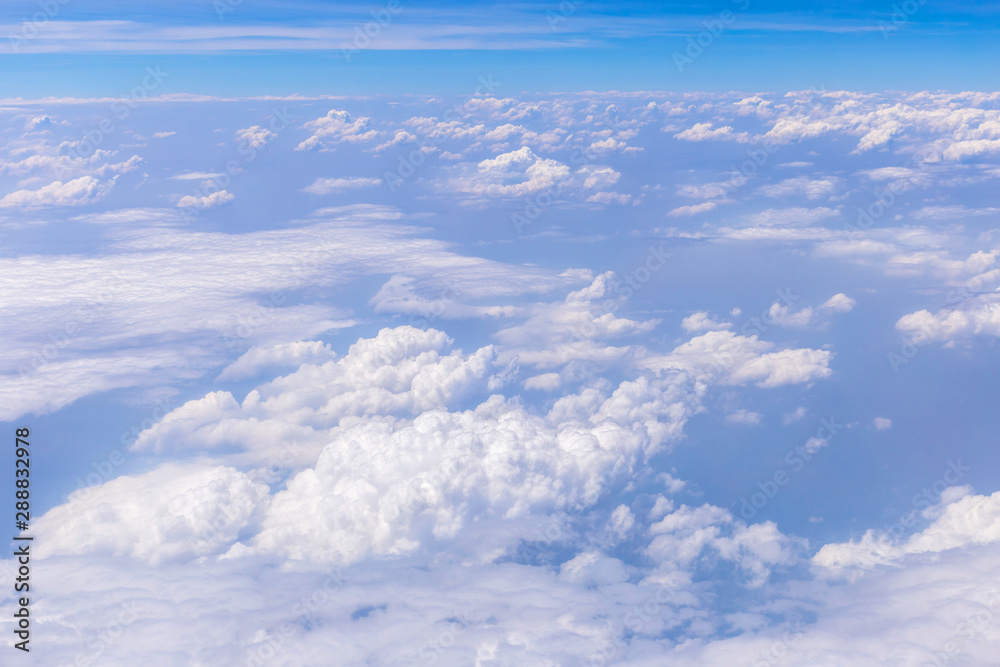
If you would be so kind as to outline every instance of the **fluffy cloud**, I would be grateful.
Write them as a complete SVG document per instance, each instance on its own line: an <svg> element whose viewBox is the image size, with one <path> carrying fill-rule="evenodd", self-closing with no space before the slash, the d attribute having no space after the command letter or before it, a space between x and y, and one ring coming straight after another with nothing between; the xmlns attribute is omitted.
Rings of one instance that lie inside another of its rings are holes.
<svg viewBox="0 0 1000 667"><path fill-rule="evenodd" d="M618 317L613 313L625 303L622 287L612 272L599 275L589 287L570 293L563 302L535 304L524 309L527 317L523 323L501 329L494 335L501 345L500 357L505 360L517 358L520 363L546 368L554 368L575 360L609 362L620 358L628 352L627 348L607 345L606 341L649 332L657 325L657 320L641 321Z"/></svg>
<svg viewBox="0 0 1000 667"><path fill-rule="evenodd" d="M275 133L268 129L257 125L247 128L239 130L235 133L235 137L238 143L249 148L258 149L265 146L276 137Z"/></svg>
<svg viewBox="0 0 1000 667"><path fill-rule="evenodd" d="M831 376L829 365L833 355L830 351L810 349L788 349L772 352L774 344L759 340L756 336L741 336L729 331L711 331L682 344L666 355L651 356L639 362L644 366L661 371L677 370L686 372L703 383L711 381L736 385L752 382L762 387L772 387L809 382Z"/></svg>
<svg viewBox="0 0 1000 667"><path fill-rule="evenodd" d="M396 212L374 206L320 213L293 228L245 233L196 232L168 226L146 227L141 233L125 228L115 232L117 239L104 254L87 257L30 255L0 259L0 271L9 278L2 307L18 316L19 327L1 351L3 419L14 419L25 412L54 410L92 392L156 382L168 377L197 377L220 365L230 350L242 352L253 345L274 345L355 324L347 311L317 301L295 302L288 296L304 285L343 285L350 276L391 273L394 267L408 265L414 279L427 284L458 283L469 300L541 293L580 283L577 276L456 255L440 242L417 237L412 230L386 223L396 217Z"/></svg>
<svg viewBox="0 0 1000 667"><path fill-rule="evenodd" d="M177 206L181 208L195 208L201 210L222 206L235 200L235 195L223 189L224 190L218 190L208 195L197 197L199 196L188 195L184 196L178 201Z"/></svg>
<svg viewBox="0 0 1000 667"><path fill-rule="evenodd" d="M79 206L89 204L102 199L114 184L114 179L103 183L93 176L83 176L67 182L56 181L37 190L19 190L5 195L0 201L0 208L41 207L64 206Z"/></svg>
<svg viewBox="0 0 1000 667"><path fill-rule="evenodd" d="M307 362L325 361L335 356L329 346L317 341L299 341L290 343L284 343L267 347L256 346L252 348L223 370L218 379L223 380L239 380L257 375L262 369L277 366L293 366L297 367Z"/></svg>
<svg viewBox="0 0 1000 667"><path fill-rule="evenodd" d="M684 330L690 332L715 330L732 328L732 324L729 322L713 320L706 311L699 311L683 319L681 325Z"/></svg>
<svg viewBox="0 0 1000 667"><path fill-rule="evenodd" d="M375 139L378 135L377 131L369 128L372 119L365 117L354 119L349 112L343 110L331 109L326 115L304 124L304 128L312 132L312 135L298 145L295 150L304 151L318 148L325 150L343 142L352 143L366 142Z"/></svg>
<svg viewBox="0 0 1000 667"><path fill-rule="evenodd" d="M497 157L481 161L476 167L476 172L451 179L448 183L448 188L475 195L489 197L509 197L513 198L534 194L561 184L570 178L571 172L568 166L552 159L543 159L536 155L526 146L515 151L498 155Z"/></svg>
<svg viewBox="0 0 1000 667"><path fill-rule="evenodd" d="M155 565L165 561L182 560L219 553L230 545L250 522L262 501L268 496L267 486L253 482L244 474L232 468L171 465L137 476L123 476L99 486L82 489L71 495L67 503L50 511L34 524L35 531L45 542L38 556L97 554L109 556L127 556Z"/></svg>
<svg viewBox="0 0 1000 667"><path fill-rule="evenodd" d="M703 123L697 123L690 128L681 132L674 134L675 138L687 141L728 140L733 140L741 142L745 142L749 140L749 134L746 132L735 133L732 127L727 125L714 128L712 122L705 122Z"/></svg>

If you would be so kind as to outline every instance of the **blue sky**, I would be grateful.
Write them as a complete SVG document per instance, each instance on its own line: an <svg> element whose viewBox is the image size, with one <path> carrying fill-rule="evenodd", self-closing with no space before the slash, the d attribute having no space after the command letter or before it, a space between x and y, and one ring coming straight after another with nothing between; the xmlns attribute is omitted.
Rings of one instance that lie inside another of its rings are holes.
<svg viewBox="0 0 1000 667"><path fill-rule="evenodd" d="M993 68L967 66L996 59L996 8L988 3L950 3L946 9L930 3L811 3L805 12L800 4L779 2L659 3L530 3L514 5L479 3L400 3L392 8L335 3L195 2L150 7L135 3L58 3L24 2L5 4L0 20L8 37L1 53L13 56L0 79L9 96L116 95L134 85L135 71L154 63L175 74L169 90L218 95L464 93L472 80L492 72L516 91L643 90L784 90L825 86L861 89L985 89L997 84ZM705 49L695 62L679 71L673 59L700 39ZM369 29L360 52L353 53L356 30Z"/></svg>
<svg viewBox="0 0 1000 667"><path fill-rule="evenodd" d="M1000 272L1000 99L995 78L995 5L724 3L694 6L657 3L344 5L242 1L220 14L210 2L5 4L0 22L14 38L0 44L0 300L0 422L31 429L36 634L30 664L322 664L333 651L344 664L843 665L991 664L1000 608L1000 501L995 408ZM374 14L387 18L365 45L352 38ZM17 563L4 556L0 578L11 576Z"/></svg>

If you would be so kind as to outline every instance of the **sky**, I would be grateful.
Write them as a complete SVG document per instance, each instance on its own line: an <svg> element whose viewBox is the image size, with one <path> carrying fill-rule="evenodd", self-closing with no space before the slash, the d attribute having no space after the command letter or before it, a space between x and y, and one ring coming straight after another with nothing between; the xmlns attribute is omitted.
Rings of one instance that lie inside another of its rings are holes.
<svg viewBox="0 0 1000 667"><path fill-rule="evenodd" d="M14 528L15 448L2 454L13 536L31 536L30 653L16 649L15 541L0 558L5 664L76 665L988 665L1000 638L1000 501L996 346L1000 333L1000 125L995 4L730 2L683 6L672 3L287 3L226 0L170 3L40 1L0 7L0 376L0 421L5 434L30 431L30 528Z"/></svg>

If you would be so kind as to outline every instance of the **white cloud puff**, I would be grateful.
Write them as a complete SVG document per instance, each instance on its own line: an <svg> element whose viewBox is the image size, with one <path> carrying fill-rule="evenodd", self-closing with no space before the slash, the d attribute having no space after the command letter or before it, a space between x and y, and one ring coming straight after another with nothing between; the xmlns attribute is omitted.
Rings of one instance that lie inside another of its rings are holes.
<svg viewBox="0 0 1000 667"><path fill-rule="evenodd" d="M371 119L367 117L359 117L354 119L349 112L343 110L331 109L326 115L304 124L305 129L312 131L312 135L300 143L295 150L302 151L316 149L324 150L343 142L352 143L366 142L374 139L379 135L376 130L370 129Z"/></svg>
<svg viewBox="0 0 1000 667"><path fill-rule="evenodd" d="M66 182L56 181L37 190L18 190L5 195L0 201L0 208L41 207L70 206L81 206L98 201L104 197L113 185L114 179L103 183L93 176L83 176Z"/></svg>
<svg viewBox="0 0 1000 667"><path fill-rule="evenodd" d="M203 196L188 195L181 197L177 204L178 208L194 208L202 210L219 207L229 203L235 200L235 196L227 190L222 189Z"/></svg>
<svg viewBox="0 0 1000 667"><path fill-rule="evenodd" d="M682 328L687 332L706 331L732 328L732 323L724 321L719 321L712 319L708 313L704 311L698 311L689 316L684 318L681 323Z"/></svg>
<svg viewBox="0 0 1000 667"><path fill-rule="evenodd" d="M762 387L772 387L809 382L828 377L832 374L829 364L833 355L830 351L804 348L772 351L774 344L759 340L756 336L741 336L729 331L710 331L679 346L667 355L651 356L639 362L644 366L661 371L674 370L687 372L700 381L712 381L736 385L752 382Z"/></svg>
<svg viewBox="0 0 1000 667"><path fill-rule="evenodd" d="M514 198L537 193L547 189L554 188L570 179L571 171L568 166L552 159L545 159L535 155L527 146L514 151L501 154L496 157L481 161L476 167L476 171L450 180L449 187L462 192L487 197L509 197Z"/></svg>
<svg viewBox="0 0 1000 667"><path fill-rule="evenodd" d="M728 140L734 140L740 142L745 142L749 140L749 134L746 132L734 132L732 127L727 125L714 128L712 122L705 122L701 123L697 123L689 129L674 134L675 138L687 141Z"/></svg>

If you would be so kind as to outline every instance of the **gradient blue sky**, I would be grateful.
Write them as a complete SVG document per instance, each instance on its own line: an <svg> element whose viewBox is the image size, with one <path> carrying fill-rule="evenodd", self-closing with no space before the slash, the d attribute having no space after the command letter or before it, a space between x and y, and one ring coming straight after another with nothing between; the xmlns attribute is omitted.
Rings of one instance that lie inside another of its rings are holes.
<svg viewBox="0 0 1000 667"><path fill-rule="evenodd" d="M403 3L360 54L347 62L339 47L353 42L354 29L374 20L370 14L386 7L315 2L278 3L248 0L230 5L205 1L169 3L68 2L63 6L52 0L57 10L42 10L39 2L10 2L0 8L0 33L15 37L0 46L5 65L0 71L0 84L8 97L117 95L132 87L137 69L155 63L173 74L168 91L223 95L282 94L462 94L477 77L492 73L513 91L644 90L781 90L825 87L872 90L987 89L997 85L997 68L977 65L997 61L997 3L894 3L890 2L802 3L748 1L708 3L521 3ZM725 11L733 13L696 62L679 73L672 58L706 30L706 22L718 21ZM38 16L37 31L23 25ZM22 43L20 36L35 33L34 38Z"/></svg>

